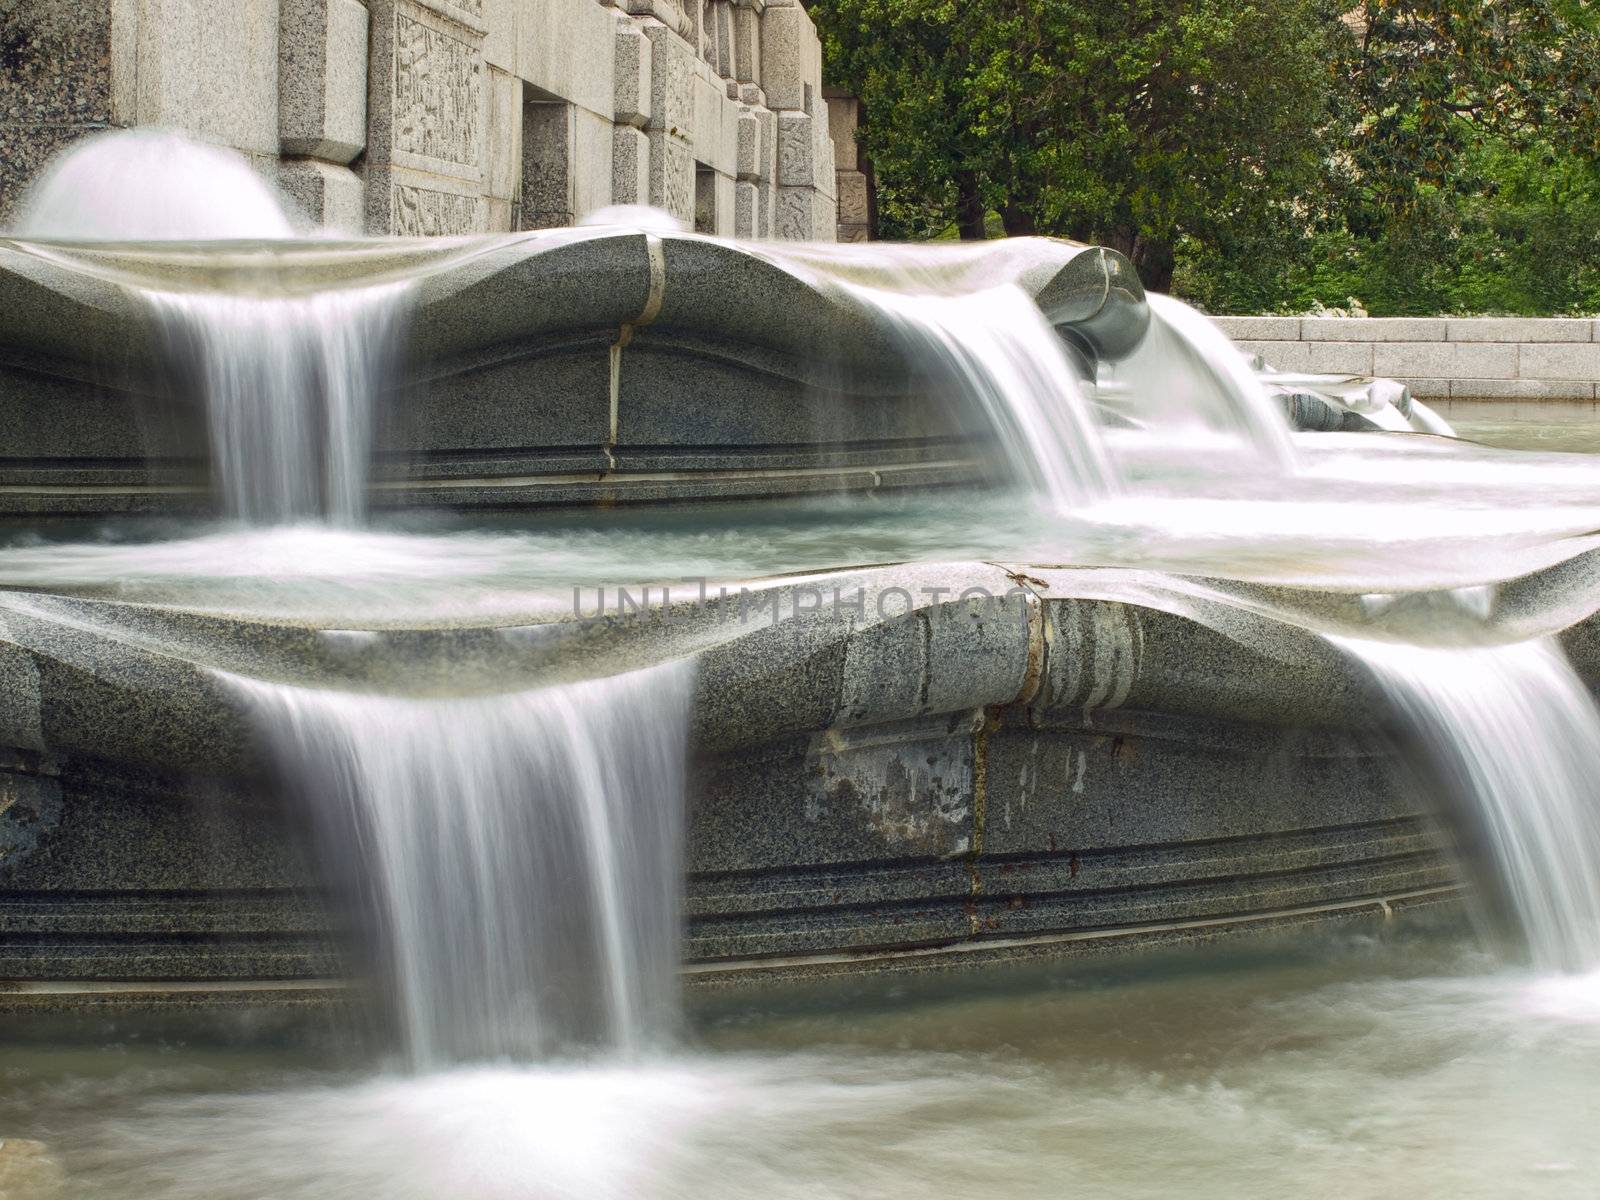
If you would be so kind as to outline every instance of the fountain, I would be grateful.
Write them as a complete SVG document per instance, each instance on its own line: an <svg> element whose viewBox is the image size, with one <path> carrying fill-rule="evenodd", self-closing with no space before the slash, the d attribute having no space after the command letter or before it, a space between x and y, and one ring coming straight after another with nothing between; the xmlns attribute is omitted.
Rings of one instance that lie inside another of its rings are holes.
<svg viewBox="0 0 1600 1200"><path fill-rule="evenodd" d="M416 1114L425 1140L442 1102L479 1115L587 1096L573 1131L634 1111L666 1162L677 1120L738 1119L697 1066L676 1066L680 989L909 972L1175 944L1499 903L1541 969L1581 973L1600 965L1600 825L1584 769L1600 747L1596 595L1600 468L1578 455L1510 453L1459 441L1403 388L1254 368L1193 309L1144 292L1117 253L1039 238L965 247L786 247L718 241L620 211L584 228L484 238L370 241L295 238L204 150L132 133L85 145L44 181L17 235L0 240L0 403L12 417L0 454L0 1007L14 1012L263 1011L350 1005L375 1013L414 1081L365 1085L339 1138ZM937 1126L939 1096L889 1075L867 1092L842 1063L810 1063L800 1092L759 1061L734 1064L722 1084L757 1117L819 1130L841 1097ZM389 1188L388 1171L296 1117L304 1163L257 1166L276 1197ZM200 227L147 196L108 226L90 195L154 148L212 186ZM201 1195L158 1164L172 1147L111 1128L77 1150L83 1171L133 1171L108 1194ZM587 1194L630 1194L660 1162L598 1163L540 1141L537 1176ZM524 1194L509 1162L480 1181L419 1160L417 1196ZM229 1105L214 1128L236 1150L255 1126L329 1103L289 1089L286 1109Z"/></svg>

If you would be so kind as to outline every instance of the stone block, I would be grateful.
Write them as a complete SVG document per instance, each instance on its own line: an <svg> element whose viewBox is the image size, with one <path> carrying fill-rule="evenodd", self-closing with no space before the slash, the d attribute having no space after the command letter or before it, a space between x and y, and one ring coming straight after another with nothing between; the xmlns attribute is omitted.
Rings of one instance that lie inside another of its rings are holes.
<svg viewBox="0 0 1600 1200"><path fill-rule="evenodd" d="M480 35L486 34L485 16L487 0L416 0L421 4L458 25Z"/></svg>
<svg viewBox="0 0 1600 1200"><path fill-rule="evenodd" d="M483 60L481 27L461 23L456 17L471 18L459 5L425 5L413 0L370 0L371 28L368 89L367 226L370 233L466 233L482 231L488 211L480 201L489 181L485 150L489 112L488 69Z"/></svg>
<svg viewBox="0 0 1600 1200"><path fill-rule="evenodd" d="M693 42L695 35L695 23L689 12L687 5L692 4L694 0L613 0L617 7L633 16L651 18L684 41L686 45Z"/></svg>
<svg viewBox="0 0 1600 1200"><path fill-rule="evenodd" d="M521 228L539 229L573 224L576 213L575 192L575 106L563 102L525 99L522 119Z"/></svg>
<svg viewBox="0 0 1600 1200"><path fill-rule="evenodd" d="M738 189L742 186L731 176L717 171L713 178L713 186L716 198L716 213L715 232L718 237L736 237L737 205Z"/></svg>
<svg viewBox="0 0 1600 1200"><path fill-rule="evenodd" d="M1425 400L1448 398L1451 394L1451 381L1446 378L1397 378L1397 381L1405 385L1414 397Z"/></svg>
<svg viewBox="0 0 1600 1200"><path fill-rule="evenodd" d="M774 236L780 240L811 241L833 241L837 235L836 207L832 200L811 187L778 186L777 193Z"/></svg>
<svg viewBox="0 0 1600 1200"><path fill-rule="evenodd" d="M734 31L734 14L731 0L713 0L716 39L715 68L719 76L725 79L735 79Z"/></svg>
<svg viewBox="0 0 1600 1200"><path fill-rule="evenodd" d="M700 162L731 174L737 170L737 105L729 100L719 82L706 73L697 72L693 86L694 112L689 140L696 160ZM723 128L725 114L732 118L732 127L726 138Z"/></svg>
<svg viewBox="0 0 1600 1200"><path fill-rule="evenodd" d="M742 180L736 183L734 190L734 223L733 236L741 238L760 238L760 189L756 183Z"/></svg>
<svg viewBox="0 0 1600 1200"><path fill-rule="evenodd" d="M820 177L816 155L816 147L812 117L802 112L781 111L777 118L778 158L777 181L781 187L815 187Z"/></svg>
<svg viewBox="0 0 1600 1200"><path fill-rule="evenodd" d="M651 43L651 103L647 128L685 139L690 136L694 113L695 97L694 86L696 75L689 49L671 30L661 26L646 26L645 31Z"/></svg>
<svg viewBox="0 0 1600 1200"><path fill-rule="evenodd" d="M1302 319L1298 317L1256 316L1219 316L1211 318L1229 337L1236 340L1267 341L1299 341Z"/></svg>
<svg viewBox="0 0 1600 1200"><path fill-rule="evenodd" d="M777 180L778 145L777 124L777 114L768 109L756 109L755 113L760 126L760 159L758 171L761 177L775 184Z"/></svg>
<svg viewBox="0 0 1600 1200"><path fill-rule="evenodd" d="M1446 333L1446 321L1442 318L1331 318L1314 317L1302 319L1300 338L1309 341L1444 341Z"/></svg>
<svg viewBox="0 0 1600 1200"><path fill-rule="evenodd" d="M1359 375L1364 376L1373 374L1373 347L1370 343L1358 342L1313 341L1304 343L1306 347L1306 369L1314 373Z"/></svg>
<svg viewBox="0 0 1600 1200"><path fill-rule="evenodd" d="M821 74L821 50L814 26L805 10L797 4L781 6L769 5L761 18L761 84L770 107L810 113L816 96L815 89Z"/></svg>
<svg viewBox="0 0 1600 1200"><path fill-rule="evenodd" d="M752 6L742 5L734 8L732 30L733 78L742 84L753 85L758 83L761 77L760 15Z"/></svg>
<svg viewBox="0 0 1600 1200"><path fill-rule="evenodd" d="M614 66L614 118L615 122L644 127L648 122L651 110L652 64L651 44L642 31L623 20L618 24L615 39Z"/></svg>
<svg viewBox="0 0 1600 1200"><path fill-rule="evenodd" d="M812 116L812 133L813 137L812 160L815 179L814 186L832 200L837 196L836 171L832 166L836 156L829 127L829 113L826 99L818 98L815 102L815 110Z"/></svg>
<svg viewBox="0 0 1600 1200"><path fill-rule="evenodd" d="M649 203L666 211L692 225L695 209L695 163L689 143L665 130L652 130L648 133L649 145Z"/></svg>
<svg viewBox="0 0 1600 1200"><path fill-rule="evenodd" d="M348 167L313 159L283 161L278 172L278 184L313 225L348 236L359 236L363 230L365 206L365 191L362 179Z"/></svg>
<svg viewBox="0 0 1600 1200"><path fill-rule="evenodd" d="M739 179L754 181L762 176L761 151L761 123L756 114L747 110L739 113L736 119L736 174Z"/></svg>
<svg viewBox="0 0 1600 1200"><path fill-rule="evenodd" d="M523 83L514 76L492 67L489 71L489 112L486 136L487 178L487 194L494 199L510 201L517 197L523 170L522 120L523 110Z"/></svg>
<svg viewBox="0 0 1600 1200"><path fill-rule="evenodd" d="M650 199L650 152L648 135L642 130L628 125L613 126L612 172L611 188L613 204L648 204Z"/></svg>
<svg viewBox="0 0 1600 1200"><path fill-rule="evenodd" d="M828 131L834 146L834 166L837 171L854 171L860 169L860 159L856 139L856 132L859 122L859 101L853 97L841 94L827 94L826 99L828 106Z"/></svg>
<svg viewBox="0 0 1600 1200"><path fill-rule="evenodd" d="M1488 379L1517 379L1517 347L1495 342L1379 342L1373 346L1373 373L1394 378L1421 378L1450 379L1466 376Z"/></svg>
<svg viewBox="0 0 1600 1200"><path fill-rule="evenodd" d="M859 243L871 241L871 231L869 226L863 225L855 225L842 223L837 226L836 235L836 241L843 243Z"/></svg>
<svg viewBox="0 0 1600 1200"><path fill-rule="evenodd" d="M1309 343L1297 341L1255 340L1236 340L1236 345L1240 351L1248 356L1259 356L1266 365L1277 370L1287 372L1310 372Z"/></svg>
<svg viewBox="0 0 1600 1200"><path fill-rule="evenodd" d="M279 56L279 135L282 152L344 164L353 161L366 146L368 11L358 0L281 0Z"/></svg>
<svg viewBox="0 0 1600 1200"><path fill-rule="evenodd" d="M577 108L573 111L573 211L575 220L613 203L612 158L614 143L612 122L585 109Z"/></svg>
<svg viewBox="0 0 1600 1200"><path fill-rule="evenodd" d="M523 0L483 0L483 23L486 28L483 50L485 62L492 67L515 75L518 69L518 58Z"/></svg>
<svg viewBox="0 0 1600 1200"><path fill-rule="evenodd" d="M1596 393L1595 384L1587 380L1495 379L1476 379L1467 378L1451 380L1450 394L1453 399L1482 400L1558 400L1562 401L1594 400Z"/></svg>
<svg viewBox="0 0 1600 1200"><path fill-rule="evenodd" d="M1600 343L1574 343L1522 344L1518 349L1518 376L1527 379L1564 379L1593 381L1600 377Z"/></svg>
<svg viewBox="0 0 1600 1200"><path fill-rule="evenodd" d="M485 201L485 231L489 233L504 233L516 231L519 215L519 208L513 200L489 197Z"/></svg>
<svg viewBox="0 0 1600 1200"><path fill-rule="evenodd" d="M408 237L456 236L485 232L489 215L486 201L474 188L441 178L416 175L402 170L391 176L389 186L389 207L385 231ZM367 204L369 229L373 212L372 197L369 189Z"/></svg>
<svg viewBox="0 0 1600 1200"><path fill-rule="evenodd" d="M616 20L615 12L590 0L520 0L517 73L541 91L609 118L614 113L615 97L614 73Z"/></svg>
<svg viewBox="0 0 1600 1200"><path fill-rule="evenodd" d="M839 222L844 225L868 225L870 221L868 180L865 174L857 170L840 170L836 172Z"/></svg>
<svg viewBox="0 0 1600 1200"><path fill-rule="evenodd" d="M1584 342L1593 340L1594 321L1586 318L1461 318L1446 320L1447 339L1452 342Z"/></svg>
<svg viewBox="0 0 1600 1200"><path fill-rule="evenodd" d="M3 20L4 69L0 69L0 230L8 226L26 186L55 153L74 140L111 123L132 123L133 38L117 26L116 15L107 3L81 4L58 0L52 4L10 5Z"/></svg>
<svg viewBox="0 0 1600 1200"><path fill-rule="evenodd" d="M279 0L236 0L222 5L213 0L162 0L158 19L137 20L132 123L179 128L202 140L228 145L249 153L276 156L279 150Z"/></svg>

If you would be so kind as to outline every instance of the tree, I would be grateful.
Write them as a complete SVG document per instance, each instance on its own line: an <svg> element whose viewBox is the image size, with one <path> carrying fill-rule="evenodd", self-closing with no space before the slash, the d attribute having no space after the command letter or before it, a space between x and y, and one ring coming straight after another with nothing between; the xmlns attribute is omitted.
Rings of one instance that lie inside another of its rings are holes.
<svg viewBox="0 0 1600 1200"><path fill-rule="evenodd" d="M858 93L871 117L863 136L884 189L879 212L891 237L954 224L963 237L984 237L988 213L997 213L1006 233L1046 233L1111 245L1130 255L1147 286L1164 291L1171 283L1176 247L1183 237L1211 243L1305 226L1304 199L1323 176L1338 22L1325 0L817 0L811 11L823 32L831 73Z"/></svg>
<svg viewBox="0 0 1600 1200"><path fill-rule="evenodd" d="M1408 216L1429 189L1482 192L1495 184L1477 170L1487 162L1480 149L1492 142L1514 153L1539 146L1555 154L1594 160L1600 153L1600 19L1586 0L1365 0L1349 16L1355 35L1342 44L1339 64L1349 166L1367 207L1366 220L1381 223Z"/></svg>

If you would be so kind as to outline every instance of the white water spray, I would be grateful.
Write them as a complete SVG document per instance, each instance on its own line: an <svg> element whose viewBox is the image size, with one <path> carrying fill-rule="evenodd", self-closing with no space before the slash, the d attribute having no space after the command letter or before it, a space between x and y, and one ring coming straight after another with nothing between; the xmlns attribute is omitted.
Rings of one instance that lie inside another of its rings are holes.
<svg viewBox="0 0 1600 1200"><path fill-rule="evenodd" d="M1433 647L1335 637L1335 643L1370 666L1396 705L1424 739L1462 801L1481 819L1489 852L1536 966L1551 970L1584 971L1600 967L1600 708L1553 638L1501 646Z"/></svg>
<svg viewBox="0 0 1600 1200"><path fill-rule="evenodd" d="M608 678L526 692L473 698L417 699L296 688L227 676L252 707L287 777L309 803L342 882L361 882L409 1060L420 1069L467 1061L527 1060L585 1045L630 1054L673 1032L677 1011L684 776L692 668L678 663Z"/></svg>
<svg viewBox="0 0 1600 1200"><path fill-rule="evenodd" d="M275 189L238 153L161 129L114 130L84 139L57 157L27 192L15 231L21 237L105 241L145 241L290 238L295 232Z"/></svg>

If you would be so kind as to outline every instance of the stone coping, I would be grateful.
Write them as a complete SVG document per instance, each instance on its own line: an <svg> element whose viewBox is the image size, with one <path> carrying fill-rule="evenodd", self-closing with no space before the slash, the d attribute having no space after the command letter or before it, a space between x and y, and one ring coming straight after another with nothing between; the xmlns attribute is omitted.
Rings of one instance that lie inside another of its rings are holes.
<svg viewBox="0 0 1600 1200"><path fill-rule="evenodd" d="M1600 320L1589 318L1343 318L1255 316L1219 316L1215 322L1244 349L1282 370L1395 378L1408 385L1414 395L1422 399L1595 401L1600 371Z"/></svg>

